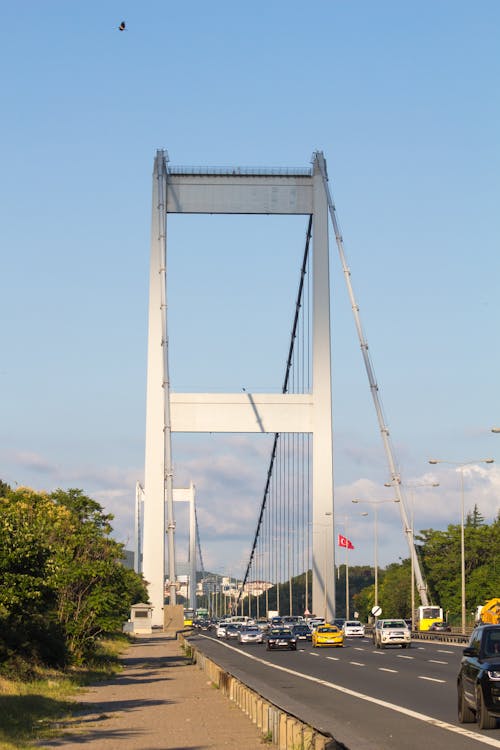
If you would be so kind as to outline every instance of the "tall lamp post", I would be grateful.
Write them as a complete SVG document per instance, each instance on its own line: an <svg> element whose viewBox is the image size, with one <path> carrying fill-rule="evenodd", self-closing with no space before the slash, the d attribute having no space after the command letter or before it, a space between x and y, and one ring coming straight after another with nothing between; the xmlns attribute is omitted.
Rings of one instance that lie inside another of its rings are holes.
<svg viewBox="0 0 500 750"><path fill-rule="evenodd" d="M415 542L414 517L414 489L421 487L439 487L439 482L416 482L405 485L411 490L411 524L412 542L411 567L411 613L412 631L415 631L415 595L414 552L416 555Z"/></svg>
<svg viewBox="0 0 500 750"><path fill-rule="evenodd" d="M361 503L369 504L374 506L374 568L375 578L374 607L378 606L378 505L385 503L399 503L399 498L391 498L393 499L373 500L353 499L352 502L356 504ZM367 513L362 515L368 515Z"/></svg>
<svg viewBox="0 0 500 750"><path fill-rule="evenodd" d="M463 463L437 459L429 459L429 463L433 465L440 464L447 464L456 466L459 469L461 478L461 620L462 634L466 633L466 607L465 584L465 539L464 532L465 510L464 483L464 476L463 469L467 466L479 463L485 463L489 464L494 463L494 459L488 458L486 459L480 459L473 461L461 462Z"/></svg>
<svg viewBox="0 0 500 750"><path fill-rule="evenodd" d="M416 488L427 487L439 487L439 482L415 482L413 483L405 483L403 487L410 489L411 495L411 533L412 541L410 559L411 598L411 623L412 631L415 630L415 560L416 552L414 528L414 491ZM385 486L389 487L393 486L392 483L385 483Z"/></svg>

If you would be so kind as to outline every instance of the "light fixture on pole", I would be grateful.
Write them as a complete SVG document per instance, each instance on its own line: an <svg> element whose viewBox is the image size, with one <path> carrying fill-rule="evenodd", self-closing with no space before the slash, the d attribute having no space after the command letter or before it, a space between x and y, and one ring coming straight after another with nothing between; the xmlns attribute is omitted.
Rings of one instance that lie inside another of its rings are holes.
<svg viewBox="0 0 500 750"><path fill-rule="evenodd" d="M352 502L356 504L359 503L366 503L374 506L374 576L375 580L374 584L374 606L378 607L378 505L385 503L399 503L399 498L391 498L393 499L373 500L353 499ZM361 515L368 515L366 512Z"/></svg>
<svg viewBox="0 0 500 750"><path fill-rule="evenodd" d="M427 483L423 482L416 482L405 485L411 490L411 529L413 546L412 553L416 553L415 544L414 521L414 489L420 487L438 487L440 482L431 482ZM413 632L415 629L415 587L414 558L414 554L411 554L411 602L411 628Z"/></svg>
<svg viewBox="0 0 500 750"><path fill-rule="evenodd" d="M488 458L464 462L463 463L438 459L429 459L429 463L433 465L440 464L447 464L456 466L459 469L461 478L461 619L462 635L466 633L466 607L465 584L465 536L464 532L465 514L464 481L463 469L467 466L479 463L485 463L489 464L494 463L494 459Z"/></svg>

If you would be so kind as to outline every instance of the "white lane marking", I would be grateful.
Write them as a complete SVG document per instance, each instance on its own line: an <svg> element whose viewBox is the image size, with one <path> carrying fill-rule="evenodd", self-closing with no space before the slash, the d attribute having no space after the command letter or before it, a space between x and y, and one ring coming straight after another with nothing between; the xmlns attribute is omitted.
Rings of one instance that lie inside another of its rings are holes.
<svg viewBox="0 0 500 750"><path fill-rule="evenodd" d="M448 663L447 661L443 661L430 659L427 661L430 663L434 663L443 665L447 665Z"/></svg>
<svg viewBox="0 0 500 750"><path fill-rule="evenodd" d="M432 681L438 683L445 683L446 681L441 679L433 678L425 676L418 676L418 679L420 679L428 681Z"/></svg>
<svg viewBox="0 0 500 750"><path fill-rule="evenodd" d="M309 651L310 655L317 657L319 656L319 654L315 652L310 652Z"/></svg>
<svg viewBox="0 0 500 750"><path fill-rule="evenodd" d="M365 664L352 661L349 662L351 665L364 667L365 665Z"/></svg>
<svg viewBox="0 0 500 750"><path fill-rule="evenodd" d="M326 658L330 660L339 661L339 657L335 657L330 656L326 657Z"/></svg>
<svg viewBox="0 0 500 750"><path fill-rule="evenodd" d="M437 652L438 653L450 654L454 654L455 652L451 650L438 649Z"/></svg>
<svg viewBox="0 0 500 750"><path fill-rule="evenodd" d="M398 670L391 669L387 668L383 668L379 667L378 670L381 671L392 673L398 673Z"/></svg>
<svg viewBox="0 0 500 750"><path fill-rule="evenodd" d="M415 657L406 655L399 654L398 653L397 658L407 659L411 660Z"/></svg>
<svg viewBox="0 0 500 750"><path fill-rule="evenodd" d="M366 649L359 647L354 647L354 650L360 651L364 651Z"/></svg>
<svg viewBox="0 0 500 750"><path fill-rule="evenodd" d="M366 695L334 683L278 665L243 651L219 640L219 644L227 648L238 652L246 657L263 665L323 686L365 701L388 709L434 726L490 746L500 749L500 741L488 735L483 735L432 717L372 696ZM213 639L208 636L204 636L200 634L202 638Z"/></svg>

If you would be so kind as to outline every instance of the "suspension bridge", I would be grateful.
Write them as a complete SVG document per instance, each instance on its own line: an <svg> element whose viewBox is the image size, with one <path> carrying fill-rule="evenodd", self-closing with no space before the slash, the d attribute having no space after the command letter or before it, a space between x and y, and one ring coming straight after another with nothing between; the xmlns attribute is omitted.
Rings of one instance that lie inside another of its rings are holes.
<svg viewBox="0 0 500 750"><path fill-rule="evenodd" d="M251 580L276 583L279 609L279 583L305 575L305 608L331 621L335 616L335 561L331 365L329 229L331 223L340 256L388 466L391 483L394 488L421 601L427 605L426 589L417 557L398 470L385 421L345 257L343 241L329 187L326 163L322 152L315 152L310 167L285 169L185 167L171 166L165 151L158 151L154 161L150 269L146 422L145 483L138 488L136 511L136 556L148 585L154 625L164 626L165 571L168 570L170 604L176 602L175 501L188 498L188 491L173 488L172 433L271 433L273 439L262 498L255 498L256 526L242 587ZM297 271L297 290L287 360L283 365L281 393L176 393L170 387L167 305L167 216L171 214L268 214L304 216L304 246L301 266ZM195 512L192 499L190 557L193 580L196 573Z"/></svg>

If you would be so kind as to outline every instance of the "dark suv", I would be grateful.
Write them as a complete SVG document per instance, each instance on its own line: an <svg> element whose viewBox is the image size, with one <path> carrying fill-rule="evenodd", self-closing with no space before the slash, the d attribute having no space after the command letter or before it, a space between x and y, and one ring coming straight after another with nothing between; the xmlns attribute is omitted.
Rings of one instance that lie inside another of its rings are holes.
<svg viewBox="0 0 500 750"><path fill-rule="evenodd" d="M457 680L458 700L458 719L460 723L469 723L477 721L480 729L495 729L497 718L500 718L500 625L479 625L473 632L470 638L469 645L464 649L460 669Z"/></svg>

